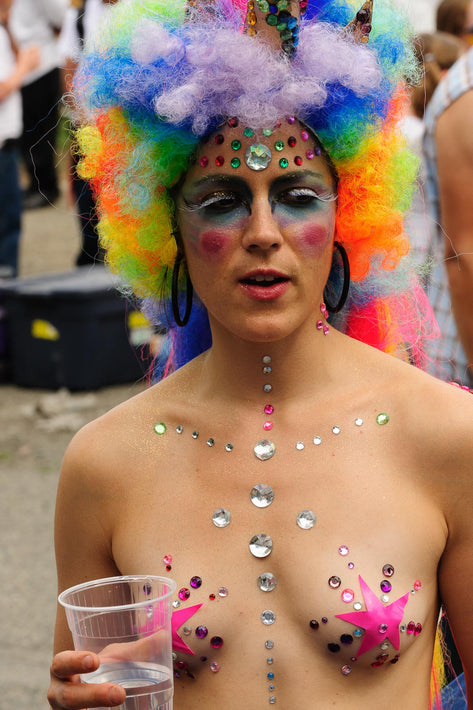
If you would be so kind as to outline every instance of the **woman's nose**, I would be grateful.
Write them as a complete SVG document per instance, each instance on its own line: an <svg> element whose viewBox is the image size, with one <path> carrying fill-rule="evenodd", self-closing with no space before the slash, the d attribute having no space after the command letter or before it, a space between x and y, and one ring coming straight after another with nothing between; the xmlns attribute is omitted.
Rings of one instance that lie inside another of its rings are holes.
<svg viewBox="0 0 473 710"><path fill-rule="evenodd" d="M270 203L265 199L260 200L254 200L251 213L244 230L242 240L242 246L246 249L254 250L259 249L267 250L279 248L283 242L283 238L278 223L274 218Z"/></svg>

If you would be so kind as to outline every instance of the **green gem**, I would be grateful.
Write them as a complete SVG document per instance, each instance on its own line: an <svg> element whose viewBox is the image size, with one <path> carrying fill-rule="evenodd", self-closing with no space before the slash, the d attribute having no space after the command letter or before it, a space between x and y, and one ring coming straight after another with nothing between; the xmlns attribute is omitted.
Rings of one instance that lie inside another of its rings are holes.
<svg viewBox="0 0 473 710"><path fill-rule="evenodd" d="M289 6L289 0L280 0L277 2L277 6L278 10L284 10L288 8Z"/></svg>
<svg viewBox="0 0 473 710"><path fill-rule="evenodd" d="M268 25L273 26L274 26L278 24L278 20L276 15L271 14L266 17L266 21Z"/></svg>
<svg viewBox="0 0 473 710"><path fill-rule="evenodd" d="M238 168L241 164L241 163L240 159L235 157L231 161L231 167L234 168Z"/></svg>
<svg viewBox="0 0 473 710"><path fill-rule="evenodd" d="M280 140L279 140L275 142L274 146L276 150L277 151L279 152L283 150L284 148L284 142Z"/></svg>
<svg viewBox="0 0 473 710"><path fill-rule="evenodd" d="M284 22L280 22L276 25L276 29L280 32L281 32L287 28L287 24Z"/></svg>
<svg viewBox="0 0 473 710"><path fill-rule="evenodd" d="M283 30L280 35L282 41L286 41L292 38L292 31L289 29L285 29L287 30Z"/></svg>
<svg viewBox="0 0 473 710"><path fill-rule="evenodd" d="M387 424L389 421L389 415L385 413L381 413L377 415L376 420L378 424L382 426Z"/></svg>
<svg viewBox="0 0 473 710"><path fill-rule="evenodd" d="M243 132L245 137L252 137L254 133L254 132L251 128L247 127L246 127Z"/></svg>
<svg viewBox="0 0 473 710"><path fill-rule="evenodd" d="M258 4L257 2L260 11L264 13L268 12L269 10L269 2L266 1L268 0L258 0Z"/></svg>
<svg viewBox="0 0 473 710"><path fill-rule="evenodd" d="M280 158L279 164L281 168L287 168L289 164L288 160L286 158L282 158L281 160Z"/></svg>
<svg viewBox="0 0 473 710"><path fill-rule="evenodd" d="M238 140L233 140L231 144L232 149L235 150L235 151L240 149L241 147L241 142Z"/></svg>
<svg viewBox="0 0 473 710"><path fill-rule="evenodd" d="M165 433L167 428L165 424L162 422L158 422L160 423L155 424L154 429L157 434L161 435Z"/></svg>
<svg viewBox="0 0 473 710"><path fill-rule="evenodd" d="M272 134L272 129L266 128L263 129L263 134L267 137L271 136Z"/></svg>

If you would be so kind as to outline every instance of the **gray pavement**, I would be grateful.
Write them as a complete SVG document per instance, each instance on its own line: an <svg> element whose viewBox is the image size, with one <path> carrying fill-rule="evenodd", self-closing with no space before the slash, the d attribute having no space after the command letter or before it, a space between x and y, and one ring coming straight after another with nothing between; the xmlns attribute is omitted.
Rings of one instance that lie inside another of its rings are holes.
<svg viewBox="0 0 473 710"><path fill-rule="evenodd" d="M53 518L57 479L64 450L75 432L80 426L141 389L142 385L127 385L109 388L88 394L51 393L4 384L0 386L0 575L1 579L0 612L2 635L0 671L0 710L41 710L48 707L46 694L49 678L56 599L56 577L53 546ZM72 269L79 246L77 220L63 196L54 207L24 213L20 268L20 275L35 275Z"/></svg>

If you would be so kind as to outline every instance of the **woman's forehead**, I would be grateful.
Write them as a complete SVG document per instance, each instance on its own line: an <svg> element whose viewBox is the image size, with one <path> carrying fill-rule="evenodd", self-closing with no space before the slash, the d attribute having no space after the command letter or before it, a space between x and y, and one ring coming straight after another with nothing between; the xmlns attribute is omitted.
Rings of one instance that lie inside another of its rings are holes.
<svg viewBox="0 0 473 710"><path fill-rule="evenodd" d="M262 177L269 173L281 175L298 169L309 170L319 173L328 180L332 181L333 175L316 137L310 130L294 117L289 116L277 122L277 126L257 130L239 123L237 119L230 119L203 139L198 147L194 163L190 168L187 178L199 180L209 174L223 173L238 176L247 179L253 179L260 173Z"/></svg>

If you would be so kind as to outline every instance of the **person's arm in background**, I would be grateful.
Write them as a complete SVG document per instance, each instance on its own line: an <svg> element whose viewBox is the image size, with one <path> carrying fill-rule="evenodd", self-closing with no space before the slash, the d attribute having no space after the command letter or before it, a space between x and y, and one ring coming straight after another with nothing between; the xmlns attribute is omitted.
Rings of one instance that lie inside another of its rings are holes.
<svg viewBox="0 0 473 710"><path fill-rule="evenodd" d="M473 363L473 129L473 90L469 90L448 108L438 119L436 134L441 223L445 240L445 256L453 310L459 336L466 354L468 363Z"/></svg>
<svg viewBox="0 0 473 710"><path fill-rule="evenodd" d="M11 6L11 2L4 2L0 4L0 24L3 26L9 37L12 51L16 59L14 67L11 73L0 82L0 102L5 100L12 93L20 88L25 76L39 66L40 60L40 53L38 47L34 46L23 50L19 49L8 28L9 12Z"/></svg>

